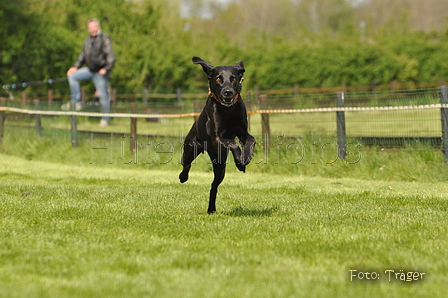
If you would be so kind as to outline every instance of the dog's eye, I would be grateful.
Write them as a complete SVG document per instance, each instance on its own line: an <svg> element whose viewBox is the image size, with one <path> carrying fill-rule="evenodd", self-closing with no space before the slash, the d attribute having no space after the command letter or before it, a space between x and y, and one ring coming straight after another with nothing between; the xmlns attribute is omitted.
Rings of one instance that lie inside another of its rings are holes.
<svg viewBox="0 0 448 298"><path fill-rule="evenodd" d="M235 81L233 82L237 81L237 78L233 78L232 81Z"/></svg>
<svg viewBox="0 0 448 298"><path fill-rule="evenodd" d="M215 78L216 82L221 82L221 78L216 78L216 80Z"/></svg>

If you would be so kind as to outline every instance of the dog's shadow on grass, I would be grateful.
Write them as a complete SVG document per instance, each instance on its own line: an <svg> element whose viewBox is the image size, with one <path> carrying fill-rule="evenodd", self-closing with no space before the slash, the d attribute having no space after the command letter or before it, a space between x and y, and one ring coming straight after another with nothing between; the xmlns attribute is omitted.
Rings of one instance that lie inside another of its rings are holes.
<svg viewBox="0 0 448 298"><path fill-rule="evenodd" d="M260 217L271 216L280 209L278 208L280 207L276 206L263 208L248 208L240 206L226 212L223 213L228 216L239 217Z"/></svg>

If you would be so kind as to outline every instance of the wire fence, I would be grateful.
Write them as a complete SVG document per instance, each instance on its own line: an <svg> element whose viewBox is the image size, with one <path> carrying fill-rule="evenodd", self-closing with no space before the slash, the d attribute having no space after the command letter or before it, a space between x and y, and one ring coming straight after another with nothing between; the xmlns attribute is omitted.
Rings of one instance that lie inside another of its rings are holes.
<svg viewBox="0 0 448 298"><path fill-rule="evenodd" d="M338 144L338 150L345 152L344 144L356 144L365 148L403 148L413 150L429 150L440 150L445 153L448 142L448 130L444 114L448 109L448 89L443 86L438 88L430 88L409 90L314 93L270 94L248 92L243 96L247 106L250 130L264 147L274 146L282 140L289 139L299 140L305 138L315 139L324 144ZM82 111L60 111L59 102L36 99L24 101L14 101L2 100L0 106L0 139L6 133L20 133L17 127L35 128L38 135L47 134L67 134L75 147L80 140L76 133L90 134L90 138L82 138L91 142L94 137L101 135L129 136L132 150L136 145L135 141L138 136L181 139L188 131L204 105L206 94L199 95L203 98L198 100L191 96L189 100L178 101L178 93L169 104L159 104L146 101L143 94L131 103L127 101L116 101L110 115L113 119L109 127L99 128L96 121L102 116L97 105L87 104Z"/></svg>
<svg viewBox="0 0 448 298"><path fill-rule="evenodd" d="M335 135L337 131L336 120L336 111L345 111L346 133L348 137L398 137L407 138L430 137L442 137L440 111L441 106L440 97L440 88L429 88L431 89L405 90L392 92L388 91L372 92L350 92L344 93L343 105L337 108L337 100L339 92L322 94L305 94L297 96L269 96L265 104L258 104L254 108L261 108L270 114L271 134L285 133L295 136L300 136L309 131L330 135Z"/></svg>

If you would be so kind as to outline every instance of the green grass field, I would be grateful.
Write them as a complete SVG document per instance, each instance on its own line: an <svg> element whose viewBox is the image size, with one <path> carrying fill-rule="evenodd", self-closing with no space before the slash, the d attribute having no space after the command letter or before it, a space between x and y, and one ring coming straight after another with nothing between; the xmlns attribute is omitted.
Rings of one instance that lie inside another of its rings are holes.
<svg viewBox="0 0 448 298"><path fill-rule="evenodd" d="M446 175L430 173L444 168L418 154L402 157L373 154L365 156L357 166L337 165L335 172L327 170L328 165L307 163L307 169L301 172L278 166L279 170L260 170L261 165L251 164L245 174L231 169L219 190L216 215L206 215L208 190L213 175L204 166L194 165L189 181L185 184L178 183L179 165L173 164L164 168L100 163L88 164L89 157L81 158L89 149L72 150L69 145L52 144L44 140L12 140L7 135L0 156L0 297L296 297L445 297L448 290L448 207ZM419 272L415 281L401 281L404 272ZM380 279L358 280L359 272L369 272ZM409 173L395 174L406 169Z"/></svg>

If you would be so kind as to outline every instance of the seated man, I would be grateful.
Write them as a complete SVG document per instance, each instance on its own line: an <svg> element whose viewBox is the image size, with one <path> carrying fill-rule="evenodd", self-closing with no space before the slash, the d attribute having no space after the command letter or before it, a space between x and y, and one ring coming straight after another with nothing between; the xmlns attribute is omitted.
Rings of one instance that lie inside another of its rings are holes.
<svg viewBox="0 0 448 298"><path fill-rule="evenodd" d="M96 19L90 19L88 23L89 36L85 40L83 48L74 66L67 71L68 80L71 92L70 101L60 107L64 110L69 110L71 103L77 111L82 110L80 86L80 81L87 81L92 80L99 94L102 113L110 113L110 101L108 87L111 71L114 65L115 59L111 43L110 38L102 33L100 29L100 22ZM103 127L109 125L110 117L104 116L100 122L100 126ZM79 68L85 64L86 67Z"/></svg>

